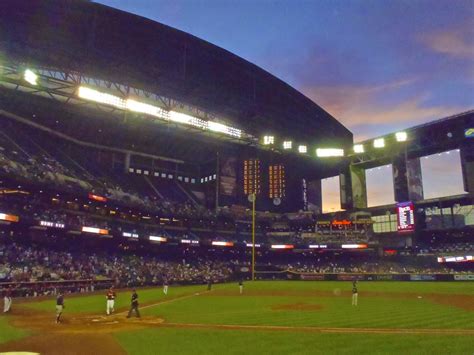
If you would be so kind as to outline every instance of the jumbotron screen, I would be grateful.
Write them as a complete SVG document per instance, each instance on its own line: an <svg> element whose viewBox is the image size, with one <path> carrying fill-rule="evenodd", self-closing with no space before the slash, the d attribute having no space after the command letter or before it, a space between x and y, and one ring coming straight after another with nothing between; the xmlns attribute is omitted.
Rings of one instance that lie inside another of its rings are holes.
<svg viewBox="0 0 474 355"><path fill-rule="evenodd" d="M395 202L394 194L393 181L392 165L390 164L388 165L382 166L370 169L366 169L365 173L366 175L367 197L367 201L368 207L387 205L394 204Z"/></svg>
<svg viewBox="0 0 474 355"><path fill-rule="evenodd" d="M325 213L333 212L341 210L340 187L339 175L332 177L321 180L322 200L322 212Z"/></svg>
<svg viewBox="0 0 474 355"><path fill-rule="evenodd" d="M465 194L462 174L461 159L459 150L453 150L427 156L420 158L421 164L424 199L427 199L443 197Z"/></svg>
<svg viewBox="0 0 474 355"><path fill-rule="evenodd" d="M415 229L414 206L412 202L397 203L397 231L400 233L409 232L413 232Z"/></svg>

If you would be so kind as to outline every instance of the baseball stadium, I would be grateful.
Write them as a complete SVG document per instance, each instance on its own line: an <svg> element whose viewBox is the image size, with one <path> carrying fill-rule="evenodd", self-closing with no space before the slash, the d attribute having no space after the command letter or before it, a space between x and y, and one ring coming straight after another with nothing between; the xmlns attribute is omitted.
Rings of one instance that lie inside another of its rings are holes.
<svg viewBox="0 0 474 355"><path fill-rule="evenodd" d="M194 36L146 18L86 0L3 0L0 23L0 290L3 306L0 318L0 353L43 354L422 354L472 354L474 350L474 109L355 143L352 132L319 105L268 72L230 52Z"/></svg>

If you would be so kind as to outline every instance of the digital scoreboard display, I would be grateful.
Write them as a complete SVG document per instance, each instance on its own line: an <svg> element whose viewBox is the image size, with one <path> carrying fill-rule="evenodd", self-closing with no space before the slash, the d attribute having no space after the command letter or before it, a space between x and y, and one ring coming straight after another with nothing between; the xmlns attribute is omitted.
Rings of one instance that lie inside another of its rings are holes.
<svg viewBox="0 0 474 355"><path fill-rule="evenodd" d="M399 233L408 232L413 232L415 229L414 206L412 202L406 202L402 203L397 203L397 230Z"/></svg>

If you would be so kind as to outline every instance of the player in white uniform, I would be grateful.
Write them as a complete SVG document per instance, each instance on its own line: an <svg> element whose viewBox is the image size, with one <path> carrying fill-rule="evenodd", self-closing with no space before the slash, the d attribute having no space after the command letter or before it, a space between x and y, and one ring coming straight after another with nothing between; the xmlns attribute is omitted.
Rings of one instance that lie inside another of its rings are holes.
<svg viewBox="0 0 474 355"><path fill-rule="evenodd" d="M114 290L112 286L107 293L106 296L107 301L106 308L106 314L109 315L114 312L114 306L116 295L115 291Z"/></svg>
<svg viewBox="0 0 474 355"><path fill-rule="evenodd" d="M4 296L4 308L3 312L6 313L10 311L11 310L12 302L11 292L10 290L6 290Z"/></svg>

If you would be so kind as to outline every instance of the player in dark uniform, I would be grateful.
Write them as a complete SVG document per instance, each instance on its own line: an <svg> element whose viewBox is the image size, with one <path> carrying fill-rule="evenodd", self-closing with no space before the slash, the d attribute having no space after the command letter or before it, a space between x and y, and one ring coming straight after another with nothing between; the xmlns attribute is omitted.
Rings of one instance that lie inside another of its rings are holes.
<svg viewBox="0 0 474 355"><path fill-rule="evenodd" d="M239 290L240 294L243 294L243 281L241 278L239 281Z"/></svg>
<svg viewBox="0 0 474 355"><path fill-rule="evenodd" d="M127 318L130 318L133 311L135 312L136 316L136 317L140 318L140 313L138 309L139 304L138 301L138 294L137 294L135 289L133 289L133 291L131 299L131 306L127 316Z"/></svg>
<svg viewBox="0 0 474 355"><path fill-rule="evenodd" d="M207 290L210 291L211 291L212 287L212 280L210 277L208 280L207 286Z"/></svg>
<svg viewBox="0 0 474 355"><path fill-rule="evenodd" d="M56 299L56 322L57 324L61 323L61 319L60 318L65 307L64 302L64 296L62 292L59 292Z"/></svg>

